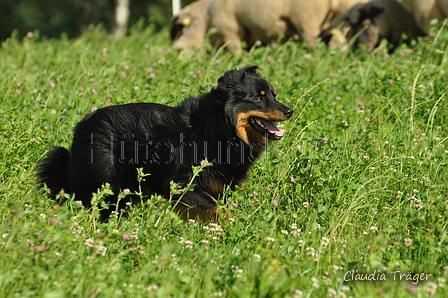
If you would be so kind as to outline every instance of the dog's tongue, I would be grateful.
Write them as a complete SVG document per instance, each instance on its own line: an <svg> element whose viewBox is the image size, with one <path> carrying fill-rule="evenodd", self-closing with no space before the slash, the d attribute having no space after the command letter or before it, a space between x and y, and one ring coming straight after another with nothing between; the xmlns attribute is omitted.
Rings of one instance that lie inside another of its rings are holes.
<svg viewBox="0 0 448 298"><path fill-rule="evenodd" d="M280 130L271 122L267 120L261 119L261 120L265 126L268 131L273 134L277 136L283 136L284 132L284 130Z"/></svg>

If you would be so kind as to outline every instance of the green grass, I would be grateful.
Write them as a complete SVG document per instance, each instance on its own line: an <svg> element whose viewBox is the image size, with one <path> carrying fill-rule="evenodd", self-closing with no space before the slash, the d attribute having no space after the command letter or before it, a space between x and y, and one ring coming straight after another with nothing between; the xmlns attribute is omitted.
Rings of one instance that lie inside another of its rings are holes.
<svg viewBox="0 0 448 298"><path fill-rule="evenodd" d="M448 261L447 255L448 195L448 94L448 30L446 26L408 50L404 45L389 56L384 44L374 53L329 51L321 44L311 54L299 43L291 41L254 49L239 60L224 52L183 54L169 51L168 32L154 33L149 29L134 29L130 37L110 42L105 32L95 28L75 40L46 40L39 37L7 40L0 48L0 202L0 291L2 297L351 297L447 297ZM101 223L95 219L95 210L85 210L74 202L59 206L36 187L35 167L52 145L70 146L73 126L95 107L145 101L174 105L187 96L207 92L225 70L258 63L264 76L276 88L279 100L295 109L295 116L284 124L285 138L273 143L252 169L247 184L228 195L228 205L233 221L225 221L218 225L184 222L171 213L169 204L157 196L141 206L130 206L129 217ZM352 269L365 274L385 274L386 281L344 281ZM403 280L421 273L431 274L426 282L413 283Z"/></svg>

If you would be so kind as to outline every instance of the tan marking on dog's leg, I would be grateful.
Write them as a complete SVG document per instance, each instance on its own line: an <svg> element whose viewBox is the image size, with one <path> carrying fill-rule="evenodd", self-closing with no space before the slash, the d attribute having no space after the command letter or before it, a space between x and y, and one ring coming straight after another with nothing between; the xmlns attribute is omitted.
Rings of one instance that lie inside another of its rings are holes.
<svg viewBox="0 0 448 298"><path fill-rule="evenodd" d="M217 197L219 195L223 193L224 189L224 185L220 181L213 179L212 179L209 184L209 193L212 194L213 197Z"/></svg>
<svg viewBox="0 0 448 298"><path fill-rule="evenodd" d="M207 210L199 209L201 208L187 206L181 202L179 202L179 203L175 205L174 210L182 220L188 221L189 219L198 220L206 223L207 222L216 222L221 212L219 208Z"/></svg>

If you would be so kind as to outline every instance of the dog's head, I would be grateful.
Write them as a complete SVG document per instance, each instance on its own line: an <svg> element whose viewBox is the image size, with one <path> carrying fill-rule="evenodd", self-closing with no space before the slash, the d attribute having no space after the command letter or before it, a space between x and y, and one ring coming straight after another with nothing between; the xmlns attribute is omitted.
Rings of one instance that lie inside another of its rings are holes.
<svg viewBox="0 0 448 298"><path fill-rule="evenodd" d="M290 119L294 111L276 100L276 92L269 82L256 73L258 66L247 66L239 70L231 70L226 72L218 81L218 85L217 90L221 96L222 100L225 100L224 108L228 116L232 121L238 135L244 142L250 146L259 146L266 143L269 140L277 140L281 139L284 132L276 127L275 122L284 121Z"/></svg>

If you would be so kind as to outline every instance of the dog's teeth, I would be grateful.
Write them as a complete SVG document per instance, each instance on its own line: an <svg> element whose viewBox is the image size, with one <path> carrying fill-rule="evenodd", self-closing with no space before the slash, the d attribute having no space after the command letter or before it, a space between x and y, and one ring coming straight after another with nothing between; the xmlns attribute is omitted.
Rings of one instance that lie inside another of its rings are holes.
<svg viewBox="0 0 448 298"><path fill-rule="evenodd" d="M283 136L284 134L284 130L278 130L280 131L276 131L273 133L277 136Z"/></svg>

